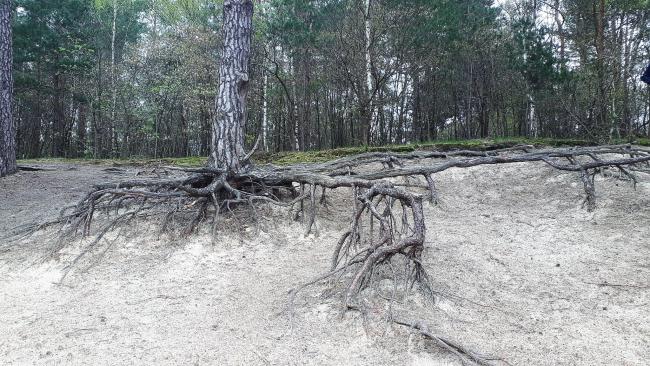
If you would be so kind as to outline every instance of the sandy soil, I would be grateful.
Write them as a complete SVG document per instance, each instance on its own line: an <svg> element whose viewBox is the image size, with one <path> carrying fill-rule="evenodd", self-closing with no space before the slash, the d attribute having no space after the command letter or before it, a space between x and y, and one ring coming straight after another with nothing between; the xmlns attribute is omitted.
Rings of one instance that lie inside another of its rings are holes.
<svg viewBox="0 0 650 366"><path fill-rule="evenodd" d="M176 243L150 234L146 228L135 238L114 237L110 250L88 271L57 284L74 246L58 261L39 262L51 240L43 234L0 253L0 364L68 364L113 365L119 364L202 365L459 365L458 359L402 327L393 327L378 319L366 320L356 312L341 313L340 302L325 283L311 287L298 297L292 317L286 311L288 290L326 270L333 246L349 218L350 192L342 191L332 197L332 207L319 213L320 236L303 238L301 224L289 220L285 211L273 209L257 234L255 227L242 226L233 221L226 224L241 230L224 230L214 244L206 233ZM427 205L427 247L423 257L439 296L434 305L415 295L392 304L392 311L406 317L426 319L432 330L482 353L499 356L512 365L647 365L650 358L650 187L648 176L634 191L630 185L610 178L597 180L598 208L593 214L581 209L582 193L578 176L533 164L517 164L446 171L436 177L442 201L438 206ZM0 180L0 234L19 224L56 215L59 209L79 198L91 183L133 177L141 168L125 168L117 173L98 166L53 164L53 171L23 172Z"/></svg>

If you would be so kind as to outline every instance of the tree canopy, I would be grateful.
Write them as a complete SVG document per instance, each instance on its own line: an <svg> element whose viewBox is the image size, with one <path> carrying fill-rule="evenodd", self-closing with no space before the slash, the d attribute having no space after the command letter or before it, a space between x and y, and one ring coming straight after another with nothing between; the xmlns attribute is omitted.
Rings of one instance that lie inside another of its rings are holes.
<svg viewBox="0 0 650 366"><path fill-rule="evenodd" d="M331 0L317 1L273 0L260 2L255 13L248 112L245 129L246 143L250 146L261 133L264 138L264 148L272 151L317 149L366 144L396 144L431 140L514 136L533 137L578 138L599 141L650 135L650 92L638 79L650 59L650 3L646 0L575 0L531 1ZM221 38L219 13L223 3L206 0L15 0L13 9L15 94L19 157L55 156L80 157L161 156L207 155L217 89Z"/></svg>

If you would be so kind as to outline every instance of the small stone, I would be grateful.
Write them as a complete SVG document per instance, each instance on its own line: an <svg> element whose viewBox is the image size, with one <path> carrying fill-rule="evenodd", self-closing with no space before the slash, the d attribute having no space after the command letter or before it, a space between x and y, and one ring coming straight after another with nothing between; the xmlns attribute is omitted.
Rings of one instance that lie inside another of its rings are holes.
<svg viewBox="0 0 650 366"><path fill-rule="evenodd" d="M558 263L554 266L559 267L560 267L560 264Z"/></svg>

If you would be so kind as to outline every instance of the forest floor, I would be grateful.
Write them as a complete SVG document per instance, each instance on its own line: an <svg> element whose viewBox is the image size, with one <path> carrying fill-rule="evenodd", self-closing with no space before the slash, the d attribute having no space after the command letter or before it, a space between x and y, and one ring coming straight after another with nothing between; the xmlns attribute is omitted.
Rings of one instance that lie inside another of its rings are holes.
<svg viewBox="0 0 650 366"><path fill-rule="evenodd" d="M111 236L112 245L93 266L58 283L76 247L72 245L57 259L42 260L52 240L51 231L39 234L0 253L0 365L38 364L317 365L460 365L458 358L408 329L381 321L386 308L370 308L367 319L355 311L341 312L341 300L327 283L316 284L298 295L292 312L287 311L288 290L327 270L334 245L349 222L352 192L340 189L330 197L330 207L319 209L319 236L303 237L304 226L291 220L285 209L265 208L259 227L230 217L214 243L206 231L178 240L158 235L144 223L138 226L138 235ZM634 191L631 185L611 178L597 178L598 209L591 213L581 208L583 193L579 176L540 164L527 163L448 170L436 175L441 202L436 206L426 203L427 233L423 261L439 294L434 305L415 294L392 303L391 311L408 319L424 319L433 331L480 353L501 357L511 365L646 365L650 357L650 179L646 176ZM60 162L37 164L53 170L26 172L0 179L0 234L20 224L54 217L60 208L81 198L91 184L156 174L153 168L140 166L107 166ZM391 296L391 285L384 280L361 295Z"/></svg>

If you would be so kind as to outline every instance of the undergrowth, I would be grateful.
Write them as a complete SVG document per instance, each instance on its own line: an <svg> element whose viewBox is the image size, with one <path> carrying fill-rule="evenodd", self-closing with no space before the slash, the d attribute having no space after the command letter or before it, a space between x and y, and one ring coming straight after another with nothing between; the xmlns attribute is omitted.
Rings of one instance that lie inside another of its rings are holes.
<svg viewBox="0 0 650 366"><path fill-rule="evenodd" d="M510 147L520 144L529 144L537 147L590 146L596 144L586 140L573 139L507 137L506 138L459 140L440 140L398 145L368 146L346 147L322 150L303 151L259 152L253 155L253 160L260 165L270 163L278 165L289 165L303 163L312 163L329 161L334 159L366 152L411 152L417 150L435 150L446 151L462 149L473 150L491 150ZM19 164L58 162L116 166L125 165L171 165L185 167L195 167L204 166L207 161L206 157L194 156L190 157L176 157L158 158L138 157L107 159L61 158L43 158L19 160ZM639 138L634 140L635 144L642 146L650 146L650 138ZM626 143L628 140L617 140L612 143Z"/></svg>

